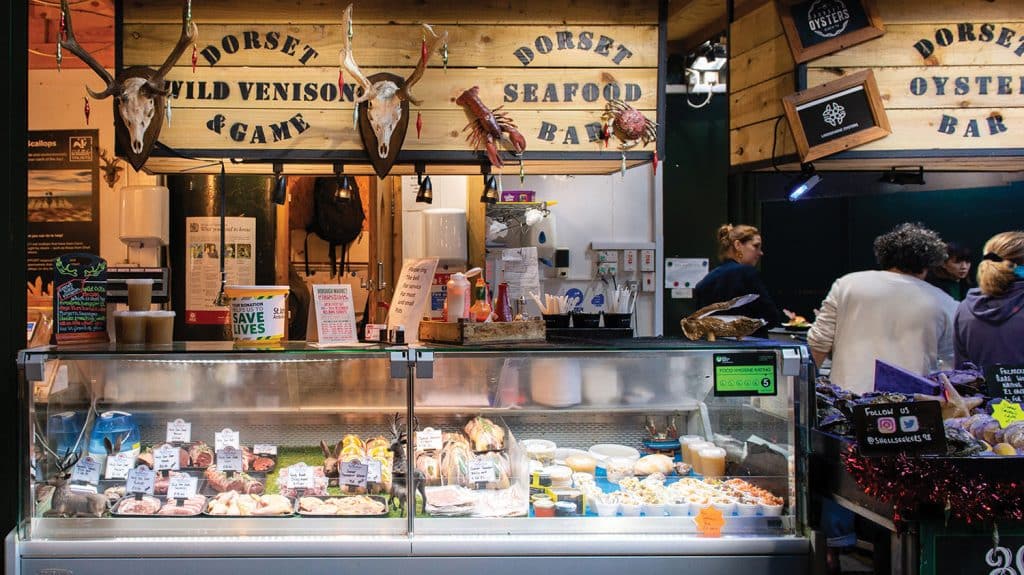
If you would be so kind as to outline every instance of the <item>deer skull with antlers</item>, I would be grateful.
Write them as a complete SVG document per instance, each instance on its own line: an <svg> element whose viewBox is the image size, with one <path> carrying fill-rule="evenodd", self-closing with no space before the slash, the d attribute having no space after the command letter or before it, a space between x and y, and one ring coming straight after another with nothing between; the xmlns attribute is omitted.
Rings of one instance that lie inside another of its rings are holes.
<svg viewBox="0 0 1024 575"><path fill-rule="evenodd" d="M382 178L388 174L396 159L404 140L409 121L409 102L418 106L421 102L412 95L411 89L421 78L426 68L429 57L447 40L447 32L437 35L429 25L422 24L426 38L424 51L414 71L406 78L384 72L367 77L361 72L352 52L351 39L347 33L351 25L352 4L344 10L343 28L344 42L339 54L340 66L355 79L362 92L353 103L360 108L359 125L361 136L377 175Z"/></svg>
<svg viewBox="0 0 1024 575"><path fill-rule="evenodd" d="M194 43L198 33L197 27L191 19L190 2L186 0L183 4L183 24L180 38L172 51L157 71L145 66L133 66L125 69L115 78L80 45L75 38L72 26L71 15L67 0L61 0L61 8L65 22L66 38L59 39L61 46L77 56L95 72L106 83L106 87L98 93L86 87L90 96L95 99L103 99L112 96L116 99L118 112L115 116L115 123L120 136L129 143L126 155L130 164L138 171L145 164L159 135L165 114L165 106L168 95L165 79L188 45Z"/></svg>

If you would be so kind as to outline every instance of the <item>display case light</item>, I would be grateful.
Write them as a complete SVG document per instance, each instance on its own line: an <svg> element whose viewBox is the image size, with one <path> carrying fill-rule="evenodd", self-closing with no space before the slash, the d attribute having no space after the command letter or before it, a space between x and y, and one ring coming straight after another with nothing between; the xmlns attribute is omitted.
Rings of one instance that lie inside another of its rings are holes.
<svg viewBox="0 0 1024 575"><path fill-rule="evenodd" d="M801 164L801 174L790 184L788 197L790 201L796 201L820 183L821 177L811 163Z"/></svg>
<svg viewBox="0 0 1024 575"><path fill-rule="evenodd" d="M418 203L432 204L433 197L431 180L429 175L425 175L426 168L424 164L417 163L415 167L417 176L418 190L415 201Z"/></svg>
<svg viewBox="0 0 1024 575"><path fill-rule="evenodd" d="M273 169L276 180L272 198L273 203L280 205L284 205L286 201L287 177L283 175L283 164L275 162L273 166Z"/></svg>

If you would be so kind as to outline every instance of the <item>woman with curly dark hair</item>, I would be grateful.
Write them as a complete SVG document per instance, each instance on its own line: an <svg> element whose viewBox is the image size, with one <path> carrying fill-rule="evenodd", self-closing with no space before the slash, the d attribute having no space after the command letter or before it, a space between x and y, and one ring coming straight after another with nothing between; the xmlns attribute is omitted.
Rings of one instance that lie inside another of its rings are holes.
<svg viewBox="0 0 1024 575"><path fill-rule="evenodd" d="M836 280L823 303L808 336L808 343L819 366L831 352L832 359L831 382L857 393L874 390L875 360L881 360L923 375L937 369L941 360L950 362L953 355L953 316L957 303L947 293L923 281L929 269L941 264L946 258L946 245L937 233L918 224L905 223L875 239L874 250L880 270L850 273Z"/></svg>

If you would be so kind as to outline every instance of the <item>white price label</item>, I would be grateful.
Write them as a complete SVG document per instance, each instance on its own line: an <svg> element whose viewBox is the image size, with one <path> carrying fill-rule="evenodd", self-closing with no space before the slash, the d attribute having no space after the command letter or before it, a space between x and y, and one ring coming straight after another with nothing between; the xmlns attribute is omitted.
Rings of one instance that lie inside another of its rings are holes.
<svg viewBox="0 0 1024 575"><path fill-rule="evenodd" d="M225 429L215 433L215 450L218 452L227 447L231 447L237 450L241 448L239 440L239 432L229 429Z"/></svg>
<svg viewBox="0 0 1024 575"><path fill-rule="evenodd" d="M262 444L255 444L253 447L253 454L272 455L277 455L278 449L276 445Z"/></svg>
<svg viewBox="0 0 1024 575"><path fill-rule="evenodd" d="M180 448L169 444L165 444L153 452L154 465L154 469L158 471L169 470L180 470Z"/></svg>
<svg viewBox="0 0 1024 575"><path fill-rule="evenodd" d="M313 469L301 462L288 467L287 486L290 489L310 489L314 488Z"/></svg>
<svg viewBox="0 0 1024 575"><path fill-rule="evenodd" d="M126 483L126 493L140 493L152 495L154 490L155 477L156 473L145 465L141 465L136 468L129 470Z"/></svg>
<svg viewBox="0 0 1024 575"><path fill-rule="evenodd" d="M134 454L125 452L121 452L107 457L106 462L106 468L104 476L105 479L125 479L134 462Z"/></svg>
<svg viewBox="0 0 1024 575"><path fill-rule="evenodd" d="M494 464L492 461L482 458L476 458L469 462L469 478L471 483L486 483L493 482L497 480Z"/></svg>
<svg viewBox="0 0 1024 575"><path fill-rule="evenodd" d="M416 432L416 448L423 451L436 450L441 450L443 446L442 441L442 430L428 427L423 430Z"/></svg>
<svg viewBox="0 0 1024 575"><path fill-rule="evenodd" d="M169 481L168 494L168 499L188 499L196 495L198 478L185 474L179 474L171 477Z"/></svg>
<svg viewBox="0 0 1024 575"><path fill-rule="evenodd" d="M350 461L342 464L339 470L339 484L358 487L365 487L367 482L368 466L358 461Z"/></svg>
<svg viewBox="0 0 1024 575"><path fill-rule="evenodd" d="M236 448L228 446L216 452L217 470L223 472L231 471L242 472L242 452Z"/></svg>
<svg viewBox="0 0 1024 575"><path fill-rule="evenodd" d="M167 422L167 426L166 441L170 443L187 443L191 441L191 423L183 420L179 418L173 421Z"/></svg>
<svg viewBox="0 0 1024 575"><path fill-rule="evenodd" d="M382 462L374 459L370 459L366 462L367 468L367 472L366 481L369 483L380 483L382 478Z"/></svg>
<svg viewBox="0 0 1024 575"><path fill-rule="evenodd" d="M82 483L96 485L98 484L100 472L100 463L90 456L88 456L79 460L74 467L71 476L71 482L76 483Z"/></svg>

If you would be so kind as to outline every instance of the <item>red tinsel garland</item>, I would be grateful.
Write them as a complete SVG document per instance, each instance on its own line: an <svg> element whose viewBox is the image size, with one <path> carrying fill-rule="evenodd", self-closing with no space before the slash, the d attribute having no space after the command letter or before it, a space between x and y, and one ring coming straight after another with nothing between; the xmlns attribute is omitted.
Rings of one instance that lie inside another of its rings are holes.
<svg viewBox="0 0 1024 575"><path fill-rule="evenodd" d="M1024 485L1019 481L992 481L980 474L966 471L947 460L920 458L900 454L892 457L868 458L860 456L854 445L842 455L845 467L866 494L893 506L893 521L901 532L905 527L905 521L916 516L920 505L936 504L944 508L948 518L962 520L968 524L1001 520L1021 521L1024 517Z"/></svg>

